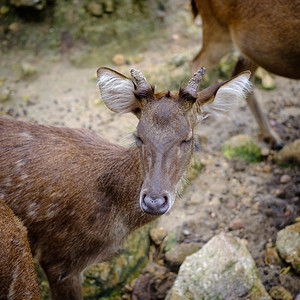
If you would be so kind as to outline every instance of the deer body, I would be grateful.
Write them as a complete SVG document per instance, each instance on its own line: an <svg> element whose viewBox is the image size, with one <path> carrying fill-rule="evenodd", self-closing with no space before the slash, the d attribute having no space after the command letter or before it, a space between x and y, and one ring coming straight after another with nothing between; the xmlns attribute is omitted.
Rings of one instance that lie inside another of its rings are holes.
<svg viewBox="0 0 300 300"><path fill-rule="evenodd" d="M16 300L20 299L27 300L39 300L39 289L35 272L33 260L27 238L27 232L21 221L14 215L10 208L1 201L0 202L0 299L9 299Z"/></svg>
<svg viewBox="0 0 300 300"><path fill-rule="evenodd" d="M51 295L53 299L81 299L81 273L88 266L96 262L108 260L120 250L122 240L135 229L153 220L170 209L175 199L177 184L187 167L193 151L193 130L198 114L218 114L229 110L231 101L243 95L250 74L246 72L232 80L208 88L198 95L194 83L199 81L199 73L195 74L194 78L186 88L178 93L171 92L155 94L139 71L132 71L135 82L112 70L101 67L98 72L100 90L105 104L112 110L118 112L132 112L140 119L135 134L136 145L127 149L104 140L89 130L62 128L27 123L14 120L0 119L0 197L24 223L28 231L28 236L32 251L44 270L50 283Z"/></svg>
<svg viewBox="0 0 300 300"><path fill-rule="evenodd" d="M204 65L209 69L215 65L223 56L235 47L240 51L241 55L232 73L233 76L245 70L250 70L253 78L256 69L260 66L273 73L278 75L296 79L300 79L300 4L299 0L276 1L268 0L257 1L245 0L191 0L194 16L200 14L203 22L203 43L201 51L196 55L191 64L192 71L197 69L198 65ZM278 147L282 144L280 137L273 131L255 98L252 93L247 100L249 106L257 121L264 137Z"/></svg>

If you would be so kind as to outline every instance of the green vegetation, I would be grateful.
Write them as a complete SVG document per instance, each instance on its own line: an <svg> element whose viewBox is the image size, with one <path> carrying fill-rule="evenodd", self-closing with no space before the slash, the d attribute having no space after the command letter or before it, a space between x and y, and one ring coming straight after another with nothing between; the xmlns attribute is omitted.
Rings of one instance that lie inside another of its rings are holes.
<svg viewBox="0 0 300 300"><path fill-rule="evenodd" d="M253 140L250 136L243 135L239 135L234 137L233 137L226 142L222 147L222 151L225 157L230 159L235 158L242 159L250 163L253 163L261 161L261 152L259 147Z"/></svg>

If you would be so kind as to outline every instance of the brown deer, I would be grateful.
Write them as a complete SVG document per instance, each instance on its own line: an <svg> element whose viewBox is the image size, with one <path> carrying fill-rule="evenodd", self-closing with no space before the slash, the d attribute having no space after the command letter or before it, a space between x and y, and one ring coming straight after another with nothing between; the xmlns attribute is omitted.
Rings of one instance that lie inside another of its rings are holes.
<svg viewBox="0 0 300 300"><path fill-rule="evenodd" d="M15 216L9 207L0 200L0 299L23 300L39 300L39 289L35 272L33 260L27 237L27 232L21 221Z"/></svg>
<svg viewBox="0 0 300 300"><path fill-rule="evenodd" d="M199 13L202 19L203 33L202 49L191 62L191 67L192 71L196 70L200 65L204 65L208 69L212 67L227 53L235 47L239 50L241 54L232 73L232 77L245 70L251 70L253 80L256 69L260 66L275 74L289 78L300 79L300 0L294 0L279 1L267 0L191 0L192 10L195 18ZM274 148L281 148L283 144L279 136L270 126L268 120L264 114L253 93L246 100L259 126L265 140L271 142Z"/></svg>
<svg viewBox="0 0 300 300"><path fill-rule="evenodd" d="M120 249L122 241L130 232L169 211L175 200L177 185L188 166L194 149L193 128L202 116L213 115L219 116L227 112L237 98L243 97L249 86L250 72L246 71L232 79L212 86L198 93L197 90L204 73L204 68L200 69L192 78L185 88L177 92L154 93L154 88L149 85L141 72L134 70L130 71L134 81L110 69L102 67L97 70L98 82L103 101L115 113L134 113L139 120L134 136L135 145L129 148L113 144L101 138L89 130L63 128L33 124L9 119L0 119L0 197L24 223L28 231L28 236L32 251L47 275L53 299L81 299L81 273L89 265L111 259Z"/></svg>

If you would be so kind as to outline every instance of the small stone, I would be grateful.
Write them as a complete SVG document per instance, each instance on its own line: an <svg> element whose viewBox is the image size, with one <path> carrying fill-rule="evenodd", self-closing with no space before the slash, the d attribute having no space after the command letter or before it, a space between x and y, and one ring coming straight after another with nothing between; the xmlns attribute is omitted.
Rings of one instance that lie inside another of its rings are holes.
<svg viewBox="0 0 300 300"><path fill-rule="evenodd" d="M272 265L277 264L277 265L281 263L281 261L277 252L274 244L270 242L266 245L265 263L269 265Z"/></svg>
<svg viewBox="0 0 300 300"><path fill-rule="evenodd" d="M190 232L187 230L183 230L182 232L184 236L186 236L190 235Z"/></svg>
<svg viewBox="0 0 300 300"><path fill-rule="evenodd" d="M178 268L183 262L186 257L194 253L200 249L201 245L198 243L191 242L193 243L181 244L179 244L174 247L169 251L165 253L165 259L167 264L172 268Z"/></svg>
<svg viewBox="0 0 300 300"><path fill-rule="evenodd" d="M100 3L94 2L90 2L87 6L87 10L90 14L94 16L99 17L103 15L103 9L102 5L98 4Z"/></svg>
<svg viewBox="0 0 300 300"><path fill-rule="evenodd" d="M16 22L14 22L10 24L8 28L9 28L9 30L13 32L17 32L19 29L20 28L18 23Z"/></svg>
<svg viewBox="0 0 300 300"><path fill-rule="evenodd" d="M275 193L276 197L283 199L285 199L286 195L286 193L283 189L277 188L279 189L276 189Z"/></svg>
<svg viewBox="0 0 300 300"><path fill-rule="evenodd" d="M255 202L252 206L251 208L254 210L258 211L259 209L260 203L259 202Z"/></svg>
<svg viewBox="0 0 300 300"><path fill-rule="evenodd" d="M274 286L270 289L269 293L273 299L278 300L292 300L293 298L291 294L282 286Z"/></svg>
<svg viewBox="0 0 300 300"><path fill-rule="evenodd" d="M283 146L285 147L279 151L276 156L276 162L279 164L290 164L294 165L296 164L300 165L300 139L298 139L293 142L293 143Z"/></svg>
<svg viewBox="0 0 300 300"><path fill-rule="evenodd" d="M250 206L251 204L251 198L249 197L244 197L241 201L242 204L246 206Z"/></svg>
<svg viewBox="0 0 300 300"><path fill-rule="evenodd" d="M176 41L180 40L180 35L178 34L173 34L172 37L173 40Z"/></svg>
<svg viewBox="0 0 300 300"><path fill-rule="evenodd" d="M105 12L108 13L113 13L114 9L114 4L113 0L105 0Z"/></svg>
<svg viewBox="0 0 300 300"><path fill-rule="evenodd" d="M113 58L112 60L116 65L120 66L125 64L126 60L124 56L125 55L120 54L116 54Z"/></svg>
<svg viewBox="0 0 300 300"><path fill-rule="evenodd" d="M271 171L271 166L269 165L265 165L263 168L263 172L266 173L270 173Z"/></svg>
<svg viewBox="0 0 300 300"><path fill-rule="evenodd" d="M9 87L6 87L1 90L0 91L0 102L3 102L8 101L15 92L14 89L13 89Z"/></svg>
<svg viewBox="0 0 300 300"><path fill-rule="evenodd" d="M151 239L155 245L160 245L167 235L167 232L165 228L164 227L160 227L158 228L152 228L150 231L150 235Z"/></svg>
<svg viewBox="0 0 300 300"><path fill-rule="evenodd" d="M174 231L170 231L172 232L169 232L166 238L165 238L163 247L165 252L169 251L172 248L176 245L177 239L177 233Z"/></svg>
<svg viewBox="0 0 300 300"><path fill-rule="evenodd" d="M290 177L292 176L285 174L287 175L282 175L280 178L280 183L284 184L290 182L292 178Z"/></svg>
<svg viewBox="0 0 300 300"><path fill-rule="evenodd" d="M102 102L103 101L99 98L97 99L95 99L93 103L94 103L95 106L99 106Z"/></svg>
<svg viewBox="0 0 300 300"><path fill-rule="evenodd" d="M38 10L42 10L45 6L46 4L46 0L14 0L10 0L10 3L15 6L18 7L23 6L27 7L31 7Z"/></svg>
<svg viewBox="0 0 300 300"><path fill-rule="evenodd" d="M266 71L259 67L255 74L255 76L261 80L261 86L262 88L268 90L277 88L274 80L270 74Z"/></svg>
<svg viewBox="0 0 300 300"><path fill-rule="evenodd" d="M232 220L229 225L229 229L232 230L232 231L241 229L245 227L245 226L241 219L240 218L236 218Z"/></svg>
<svg viewBox="0 0 300 300"><path fill-rule="evenodd" d="M36 74L37 72L37 68L31 64L27 62L23 62L21 65L21 70L23 78L24 77L30 77Z"/></svg>
<svg viewBox="0 0 300 300"><path fill-rule="evenodd" d="M268 156L270 154L270 150L267 148L265 147L261 149L261 155L264 156Z"/></svg>
<svg viewBox="0 0 300 300"><path fill-rule="evenodd" d="M9 7L4 5L3 4L0 8L0 14L4 15L8 13L9 11Z"/></svg>

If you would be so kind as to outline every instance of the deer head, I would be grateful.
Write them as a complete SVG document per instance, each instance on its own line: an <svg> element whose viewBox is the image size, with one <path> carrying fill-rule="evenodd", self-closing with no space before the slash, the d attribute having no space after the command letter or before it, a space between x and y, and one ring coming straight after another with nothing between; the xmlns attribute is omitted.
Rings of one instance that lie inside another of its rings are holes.
<svg viewBox="0 0 300 300"><path fill-rule="evenodd" d="M244 72L229 81L225 81L209 87L200 92L197 91L205 71L203 67L194 75L185 88L181 88L178 92L169 92L155 93L154 88L148 84L142 73L136 70L131 70L133 81L119 73L108 68L102 67L97 70L98 82L102 99L108 108L117 113L126 113L130 112L136 115L139 120L134 136L136 146L139 150L139 158L141 177L143 182L139 199L141 209L148 214L159 215L166 213L172 206L175 200L177 185L188 166L194 149L194 140L193 129L200 120L210 115L221 116L230 110L236 99L244 97L249 88L249 82L250 72Z"/></svg>

